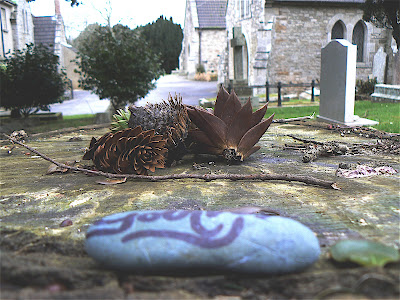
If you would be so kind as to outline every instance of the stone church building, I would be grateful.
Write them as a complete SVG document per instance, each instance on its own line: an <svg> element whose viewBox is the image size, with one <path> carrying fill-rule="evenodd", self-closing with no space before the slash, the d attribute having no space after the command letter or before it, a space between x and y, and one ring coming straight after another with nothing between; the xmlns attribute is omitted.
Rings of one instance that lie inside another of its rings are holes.
<svg viewBox="0 0 400 300"><path fill-rule="evenodd" d="M180 71L191 76L195 71L197 65L203 64L206 71L218 71L219 83L236 86L251 85L264 85L267 79L270 83L307 83L314 79L318 82L320 77L321 50L331 39L345 39L357 45L357 79L366 80L373 75L373 57L381 47L387 54L388 62L385 82L394 83L394 65L395 55L397 48L390 30L379 28L362 20L363 12L360 7L364 0L232 0L225 1L216 0L187 0L183 47L180 63ZM202 26L202 24L211 24L213 18L218 19L218 26ZM224 2L226 6L224 23L221 16ZM214 12L206 16L205 7ZM218 5L218 10L211 8Z"/></svg>
<svg viewBox="0 0 400 300"><path fill-rule="evenodd" d="M184 38L182 44L182 50L180 56L180 70L192 78L200 66L204 67L205 71L210 72L217 72L220 61L220 57L226 50L227 45L226 24L226 18L227 0L187 0L186 5L184 32Z"/></svg>

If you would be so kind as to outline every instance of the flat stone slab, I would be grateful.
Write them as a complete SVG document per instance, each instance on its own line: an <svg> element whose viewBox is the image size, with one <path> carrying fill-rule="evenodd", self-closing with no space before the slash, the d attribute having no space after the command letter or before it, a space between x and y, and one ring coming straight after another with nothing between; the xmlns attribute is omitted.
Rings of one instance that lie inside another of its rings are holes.
<svg viewBox="0 0 400 300"><path fill-rule="evenodd" d="M296 124L272 124L260 141L261 149L239 165L229 165L213 156L200 156L188 155L174 167L157 170L156 175L188 173L203 174L254 174L267 173L305 175L336 182L341 191L295 182L271 181L241 181L219 180L207 182L191 179L156 182L129 179L123 184L101 185L96 182L105 178L71 172L46 175L50 163L18 146L8 155L11 145L7 140L0 143L0 238L2 285L2 297L6 299L67 299L113 299L146 298L150 292L155 299L185 298L214 299L219 296L310 299L315 298L323 291L339 287L345 290L357 288L353 293L378 298L398 298L399 264L394 264L378 269L336 266L329 259L329 248L338 241L353 238L369 239L399 248L399 215L400 211L398 192L400 173L350 179L335 176L339 163L384 164L400 170L399 156L392 154L368 154L322 157L311 163L302 163L302 152L284 149L285 144L297 143L288 135L325 142L376 144L378 140L344 132L344 136L315 121L309 121ZM161 210L180 210L218 211L245 206L253 206L274 209L281 215L302 223L315 233L321 248L321 255L314 264L300 273L255 278L214 276L190 277L130 276L106 269L86 254L84 247L86 233L93 222L113 214L134 211ZM109 131L105 126L66 130L31 136L25 143L59 162L80 161L93 136L98 138ZM90 162L82 161L77 164L83 166Z"/></svg>
<svg viewBox="0 0 400 300"><path fill-rule="evenodd" d="M313 232L307 227L296 221L278 216L268 216L261 214L247 214L215 211L163 210L161 211L135 211L110 215L98 221L87 230L85 247L88 254L104 266L119 270L142 274L147 273L157 274L183 271L195 273L199 271L217 272L229 274L233 272L243 274L280 274L300 271L311 265L318 259L320 252L319 242Z"/></svg>
<svg viewBox="0 0 400 300"><path fill-rule="evenodd" d="M400 101L400 85L376 84L374 92L371 96L373 100L373 101L390 102L396 102Z"/></svg>

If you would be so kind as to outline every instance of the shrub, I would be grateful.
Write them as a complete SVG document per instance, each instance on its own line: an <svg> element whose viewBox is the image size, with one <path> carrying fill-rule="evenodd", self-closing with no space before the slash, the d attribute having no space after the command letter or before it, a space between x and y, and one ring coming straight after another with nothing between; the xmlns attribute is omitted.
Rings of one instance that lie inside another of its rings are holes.
<svg viewBox="0 0 400 300"><path fill-rule="evenodd" d="M198 64L196 67L196 73L205 73L205 68L203 64Z"/></svg>
<svg viewBox="0 0 400 300"><path fill-rule="evenodd" d="M53 103L60 102L65 91L66 83L65 73L58 70L59 61L57 56L52 53L44 46L36 46L32 44L28 44L25 50L18 50L12 55L7 57L3 60L4 66L0 68L1 100L1 106L7 109L12 109L12 117L18 117L22 115L25 117L40 110L49 110L49 105Z"/></svg>
<svg viewBox="0 0 400 300"><path fill-rule="evenodd" d="M359 80L356 81L356 94L358 94L371 95L374 91L375 86L377 83L377 79L375 78L373 79L368 79L367 81Z"/></svg>
<svg viewBox="0 0 400 300"><path fill-rule="evenodd" d="M145 40L127 26L118 24L111 28L106 26L99 26L94 29L92 33L80 41L79 46L79 58L77 61L81 71L77 71L83 76L80 80L80 86L88 90L92 90L96 94L102 99L109 98L115 110L122 108L129 103L134 103L140 98L146 96L149 91L155 87L155 81L161 75L160 62L158 56L154 53Z"/></svg>

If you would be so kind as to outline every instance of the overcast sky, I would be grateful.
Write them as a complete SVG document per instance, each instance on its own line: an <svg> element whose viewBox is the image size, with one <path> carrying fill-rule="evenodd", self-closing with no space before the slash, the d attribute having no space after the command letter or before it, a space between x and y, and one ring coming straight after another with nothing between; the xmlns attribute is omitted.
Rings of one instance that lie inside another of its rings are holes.
<svg viewBox="0 0 400 300"><path fill-rule="evenodd" d="M174 22L184 26L185 6L186 0L93 0L81 0L82 3L76 7L71 7L69 2L64 0L60 0L61 11L66 29L67 38L75 38L88 24L96 23L105 24L105 16L109 7L108 3L110 2L112 7L111 16L112 25L119 23L126 25L133 29L140 25L145 25L154 21L161 15L163 15L168 18L172 17ZM47 16L54 15L54 0L36 0L30 4L33 16Z"/></svg>

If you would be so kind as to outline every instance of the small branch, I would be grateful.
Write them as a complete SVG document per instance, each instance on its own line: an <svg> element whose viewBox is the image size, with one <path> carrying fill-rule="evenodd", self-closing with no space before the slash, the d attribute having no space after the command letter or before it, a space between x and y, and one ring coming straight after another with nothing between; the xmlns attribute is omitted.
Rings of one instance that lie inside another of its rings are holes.
<svg viewBox="0 0 400 300"><path fill-rule="evenodd" d="M293 139L309 144L302 150L305 152L302 161L306 163L313 161L317 159L322 156L343 155L351 152L352 148L345 144L334 142L325 142L327 143L322 142L305 139L297 137L292 135L287 135Z"/></svg>
<svg viewBox="0 0 400 300"><path fill-rule="evenodd" d="M125 178L149 180L153 182L174 179L199 179L207 181L226 179L235 181L240 180L259 180L264 181L273 180L301 182L307 184L320 186L339 190L340 189L335 182L327 181L318 179L308 176L300 176L285 174L287 175L271 174L253 174L249 175L237 174L203 174L205 175L197 174L174 174L158 176L154 176L130 174L116 174L99 171L97 171L71 166L58 162L23 143L16 140L9 136L4 134L9 140L21 146L38 155L44 159L62 168L94 175L99 176L104 176L110 178Z"/></svg>
<svg viewBox="0 0 400 300"><path fill-rule="evenodd" d="M273 120L273 123L284 123L298 121L302 121L308 119L312 119L314 118L314 114L313 114L309 116L307 116L294 118L282 119L277 119Z"/></svg>
<svg viewBox="0 0 400 300"><path fill-rule="evenodd" d="M304 138L297 137L293 135L287 135L287 136L299 141L306 143L311 143L319 145L324 145L325 143L317 141L306 139L302 139Z"/></svg>

